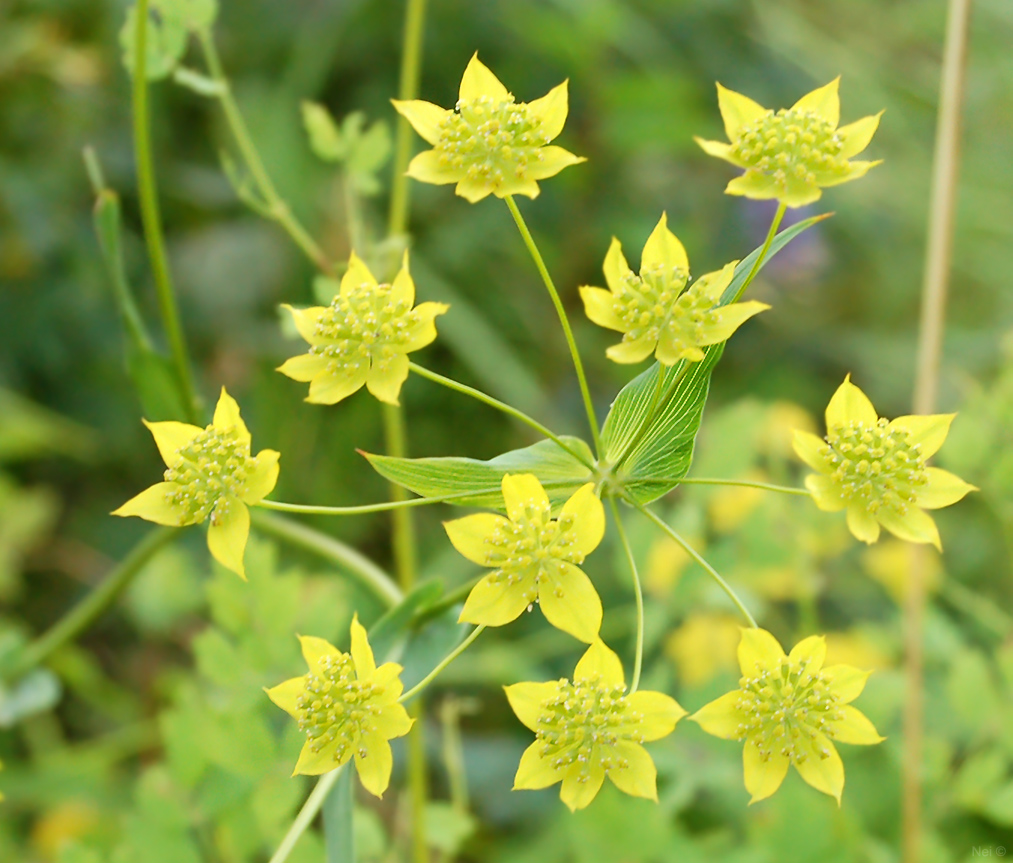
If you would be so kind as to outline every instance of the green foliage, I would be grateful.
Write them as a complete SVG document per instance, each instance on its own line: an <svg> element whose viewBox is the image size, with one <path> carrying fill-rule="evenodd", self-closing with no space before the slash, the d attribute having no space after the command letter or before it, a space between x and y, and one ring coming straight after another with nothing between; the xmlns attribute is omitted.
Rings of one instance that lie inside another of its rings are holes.
<svg viewBox="0 0 1013 863"><path fill-rule="evenodd" d="M376 174L387 162L391 149L390 134L386 122L376 121L366 130L366 115L360 111L352 112L345 117L339 127L325 107L311 102L304 102L302 106L303 120L313 153L323 161L341 163L355 190L361 195L375 195L383 188Z"/></svg>

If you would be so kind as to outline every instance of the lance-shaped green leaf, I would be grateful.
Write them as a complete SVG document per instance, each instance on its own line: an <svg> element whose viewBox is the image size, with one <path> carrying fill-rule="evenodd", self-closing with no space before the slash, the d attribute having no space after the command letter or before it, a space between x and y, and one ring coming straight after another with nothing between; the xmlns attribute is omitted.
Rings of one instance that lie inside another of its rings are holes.
<svg viewBox="0 0 1013 863"><path fill-rule="evenodd" d="M537 477L547 492L553 509L557 509L583 485L595 479L586 465L551 440L543 440L529 447L510 451L487 461L458 457L442 457L409 459L364 453L376 471L387 479L424 497L440 497L459 496L447 502L458 505L487 507L504 511L501 483L504 474L531 473ZM589 446L579 438L563 436L559 439L590 463L595 462ZM458 495L474 492L463 497Z"/></svg>
<svg viewBox="0 0 1013 863"><path fill-rule="evenodd" d="M709 389L711 374L725 349L722 343L705 348L703 360L694 363L683 360L668 368L655 363L623 388L613 403L602 430L602 442L605 462L614 466L614 482L625 490L637 502L648 503L673 489L688 472ZM737 265L734 277L722 296L721 305L737 302L760 253L759 247ZM820 215L795 224L779 233L771 243L763 265L794 238L828 215ZM661 390L664 394L677 381L670 396L652 410L658 386L658 374L664 374Z"/></svg>

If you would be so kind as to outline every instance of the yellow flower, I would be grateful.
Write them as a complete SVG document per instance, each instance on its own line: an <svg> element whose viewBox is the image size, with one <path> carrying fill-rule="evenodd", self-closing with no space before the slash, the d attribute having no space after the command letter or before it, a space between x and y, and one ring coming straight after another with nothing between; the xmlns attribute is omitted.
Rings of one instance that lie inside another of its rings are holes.
<svg viewBox="0 0 1013 863"><path fill-rule="evenodd" d="M826 644L823 636L812 636L798 643L787 657L771 633L757 628L743 629L737 655L742 675L739 688L708 704L691 716L707 732L720 738L743 741L744 782L753 803L771 796L780 786L791 763L808 784L840 801L844 783L844 767L833 741L868 746L883 741L869 720L850 704L862 691L869 673L844 664L824 667Z"/></svg>
<svg viewBox="0 0 1013 863"><path fill-rule="evenodd" d="M322 638L300 636L303 655L309 668L309 674L288 680L266 691L271 700L297 720L300 728L307 736L293 774L318 775L336 769L353 758L362 784L370 792L380 798L389 784L392 767L392 753L388 740L406 735L414 723L398 700L403 688L399 677L402 667L395 663L386 663L377 668L365 631L355 616L351 624L351 654L339 651Z"/></svg>
<svg viewBox="0 0 1013 863"><path fill-rule="evenodd" d="M460 621L496 627L511 622L537 601L550 624L589 644L597 638L602 618L602 604L593 584L578 565L599 545L605 530L604 510L591 482L583 486L563 505L558 520L551 519L549 499L538 479L532 474L504 475L502 489L508 517L481 513L444 523L451 542L462 555L479 565L497 568L473 588L460 615Z"/></svg>
<svg viewBox="0 0 1013 863"><path fill-rule="evenodd" d="M153 485L124 504L111 514L121 516L136 516L162 525L185 526L209 520L208 547L216 560L245 579L243 558L249 533L250 518L247 506L258 503L271 492L277 482L279 452L264 449L254 458L251 454L251 436L241 417L237 403L223 387L211 425L203 428L179 422L145 422L168 469L164 473L164 481Z"/></svg>
<svg viewBox="0 0 1013 863"><path fill-rule="evenodd" d="M395 107L433 148L416 155L408 167L408 175L420 181L439 185L456 183L456 193L474 204L491 193L499 197L518 194L534 198L539 194L538 181L555 175L565 168L586 160L558 146L546 146L561 133L568 111L567 81L551 90L546 96L529 103L516 103L513 96L490 70L479 61L476 53L466 68L460 85L459 100L452 111L425 101L392 101Z"/></svg>
<svg viewBox="0 0 1013 863"><path fill-rule="evenodd" d="M310 383L308 403L334 404L359 390L364 384L378 400L397 406L401 387L409 373L408 353L421 349L436 339L435 317L446 312L449 307L443 303L426 302L414 307L415 287L408 270L408 256L405 252L402 266L392 284L379 284L364 263L353 252L346 272L330 306L295 309L288 306L300 334L311 346L309 353L290 358L277 370L295 380Z"/></svg>
<svg viewBox="0 0 1013 863"><path fill-rule="evenodd" d="M686 686L697 687L708 682L721 672L735 667L736 647L740 637L740 627L730 615L710 612L699 612L692 615L677 629L670 633L665 642L665 651L678 668L679 678Z"/></svg>
<svg viewBox="0 0 1013 863"><path fill-rule="evenodd" d="M523 754L514 780L514 789L542 789L562 781L560 798L573 811L586 807L595 798L607 775L616 787L628 794L657 801L656 769L650 756L641 744L660 739L670 734L686 712L673 698L659 692L639 691L627 695L622 666L616 654L599 639L590 646L575 668L572 682L566 679L542 683L526 682L504 687L511 706L520 721L538 736Z"/></svg>
<svg viewBox="0 0 1013 863"><path fill-rule="evenodd" d="M853 536L869 544L878 540L881 525L900 538L914 543L929 543L942 548L935 521L922 510L942 508L958 501L975 488L950 472L924 464L942 446L955 414L899 417L891 421L879 417L866 395L850 381L850 374L838 389L826 409L827 437L823 440L807 432L795 431L794 450L805 463L820 473L807 476L806 485L818 507L826 511L847 510L847 522Z"/></svg>
<svg viewBox="0 0 1013 863"><path fill-rule="evenodd" d="M607 356L617 363L637 363L654 353L660 363L669 367L684 358L694 362L704 359L702 347L726 341L743 322L769 306L755 301L720 306L721 296L732 280L737 262L728 263L722 270L699 277L687 290L689 262L683 245L667 227L667 219L664 213L642 250L640 275L633 274L623 254L619 241L613 237L603 268L609 289L585 286L579 288L587 316L597 325L624 333L621 343L607 349Z"/></svg>
<svg viewBox="0 0 1013 863"><path fill-rule="evenodd" d="M725 193L757 199L776 199L791 207L800 207L820 199L822 188L834 186L860 177L882 161L848 161L867 147L877 129L882 112L839 128L840 108L837 79L805 95L789 109L768 110L745 96L717 85L719 106L730 143L695 138L705 152L746 170L745 174L730 181Z"/></svg>

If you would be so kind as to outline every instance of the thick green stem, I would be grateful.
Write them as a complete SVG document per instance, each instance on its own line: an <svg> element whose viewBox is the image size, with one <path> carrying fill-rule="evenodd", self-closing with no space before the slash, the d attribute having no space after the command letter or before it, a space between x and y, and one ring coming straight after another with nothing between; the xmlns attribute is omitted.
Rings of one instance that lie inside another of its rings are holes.
<svg viewBox="0 0 1013 863"><path fill-rule="evenodd" d="M327 797L343 771L348 768L348 763L322 776L309 796L274 854L270 859L269 863L284 863L287 859L299 840L319 813Z"/></svg>
<svg viewBox="0 0 1013 863"><path fill-rule="evenodd" d="M142 223L162 320L171 353L175 373L189 421L196 424L200 423L199 405L192 377L187 347L180 320L165 247L151 147L148 111L148 87L146 75L146 49L149 8L148 0L138 0L135 9L135 34L133 65L133 124L137 179Z"/></svg>
<svg viewBox="0 0 1013 863"><path fill-rule="evenodd" d="M105 579L102 583L45 633L26 648L14 662L9 671L11 677L21 676L41 664L60 648L75 639L98 619L104 611L110 607L154 555L179 533L179 528L162 527L149 533Z"/></svg>
<svg viewBox="0 0 1013 863"><path fill-rule="evenodd" d="M642 668L644 645L644 604L642 587L634 555L621 519L621 515L614 497L610 497L609 501L619 537L624 550L631 573L636 601L636 641L633 673L629 692L636 692L639 686Z"/></svg>
<svg viewBox="0 0 1013 863"><path fill-rule="evenodd" d="M473 631L418 683L402 695L399 699L401 703L408 701L424 689L448 666L473 643L485 628L485 625L477 625Z"/></svg>
<svg viewBox="0 0 1013 863"><path fill-rule="evenodd" d="M720 575L688 542L651 510L639 503L633 502L637 508L683 548L715 581L727 595L749 623L750 627L757 627L757 623L751 614L731 587Z"/></svg>
<svg viewBox="0 0 1013 863"><path fill-rule="evenodd" d="M562 326L577 376L594 444L596 456L600 459L602 455L599 426L594 409L593 402L580 355L572 331L565 308L538 248L512 196L508 195L504 198L523 240L539 272L552 301Z"/></svg>
<svg viewBox="0 0 1013 863"><path fill-rule="evenodd" d="M553 441L562 449L590 470L594 470L594 465L584 456L576 451L545 426L525 413L472 387L460 383L452 379L431 371L412 362L408 368L420 376L453 390L466 395L495 408L527 425Z"/></svg>

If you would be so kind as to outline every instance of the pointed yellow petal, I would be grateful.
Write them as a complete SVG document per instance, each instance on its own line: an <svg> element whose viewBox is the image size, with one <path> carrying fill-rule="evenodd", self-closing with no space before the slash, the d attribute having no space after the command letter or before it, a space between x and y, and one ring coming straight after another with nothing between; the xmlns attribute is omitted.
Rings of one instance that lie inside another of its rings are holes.
<svg viewBox="0 0 1013 863"><path fill-rule="evenodd" d="M797 643L789 653L789 662L806 665L805 670L810 674L815 674L821 670L826 656L826 640L823 635L808 637Z"/></svg>
<svg viewBox="0 0 1013 863"><path fill-rule="evenodd" d="M603 269L607 285L614 294L618 294L624 281L632 272L622 252L620 241L613 237L604 262Z"/></svg>
<svg viewBox="0 0 1013 863"><path fill-rule="evenodd" d="M703 359L704 353L699 347L684 344L678 334L666 327L661 333L658 339L655 357L662 365L671 366L683 358L693 362L698 362Z"/></svg>
<svg viewBox="0 0 1013 863"><path fill-rule="evenodd" d="M836 512L848 508L848 501L843 497L840 484L830 476L811 474L805 478L805 484L818 508L828 512ZM878 536L878 526L876 530Z"/></svg>
<svg viewBox="0 0 1013 863"><path fill-rule="evenodd" d="M548 141L555 139L561 132L568 114L568 80L549 91L546 95L527 104L529 112L540 122L542 131Z"/></svg>
<svg viewBox="0 0 1013 863"><path fill-rule="evenodd" d="M715 324L707 326L700 342L701 347L726 341L745 321L759 313L771 307L766 304L755 300L723 306L713 310L718 319Z"/></svg>
<svg viewBox="0 0 1013 863"><path fill-rule="evenodd" d="M247 506L235 497L220 501L211 517L208 532L208 547L213 557L224 566L246 580L243 558L249 534L250 518Z"/></svg>
<svg viewBox="0 0 1013 863"><path fill-rule="evenodd" d="M559 684L554 680L546 683L524 682L504 687L509 704L520 721L529 729L537 732L539 728L538 721L543 712L543 705L555 697L559 690Z"/></svg>
<svg viewBox="0 0 1013 863"><path fill-rule="evenodd" d="M328 311L328 307L313 307L298 309L284 303L282 307L291 313L296 328L301 337L310 344L319 344L322 340L317 331L317 327L320 321Z"/></svg>
<svg viewBox="0 0 1013 863"><path fill-rule="evenodd" d="M827 446L825 441L812 433L800 430L793 430L793 448L797 456L807 465L815 470L822 471L827 469L828 465L823 454Z"/></svg>
<svg viewBox="0 0 1013 863"><path fill-rule="evenodd" d="M880 529L878 519L868 512L863 503L859 503L848 506L846 515L848 528L857 539L868 544L874 543L879 539Z"/></svg>
<svg viewBox="0 0 1013 863"><path fill-rule="evenodd" d="M617 655L599 638L594 641L576 665L573 677L573 681L586 680L597 680L607 686L614 687L625 687L622 665Z"/></svg>
<svg viewBox="0 0 1013 863"><path fill-rule="evenodd" d="M549 581L538 586L539 603L546 620L553 626L586 643L591 643L598 637L603 613L600 599L588 576L578 567L570 563L559 562L557 571L549 573Z"/></svg>
<svg viewBox="0 0 1013 863"><path fill-rule="evenodd" d="M301 382L309 382L326 369L328 361L326 357L318 354L303 354L291 358L275 370L294 380Z"/></svg>
<svg viewBox="0 0 1013 863"><path fill-rule="evenodd" d="M560 795L561 800L573 812L584 808L590 804L602 786L606 773L599 762L590 764L588 776L582 776L579 771L579 764L572 766L563 779Z"/></svg>
<svg viewBox="0 0 1013 863"><path fill-rule="evenodd" d="M403 670L402 666L393 662L388 662L378 667L372 679L373 684L379 689L383 690L381 697L385 703L392 706L403 691L403 685L398 676ZM399 735L387 735L389 737Z"/></svg>
<svg viewBox="0 0 1013 863"><path fill-rule="evenodd" d="M425 140L432 145L436 145L440 139L440 127L453 112L426 101L421 100L401 101L392 99L391 101L396 110L406 119L417 133Z"/></svg>
<svg viewBox="0 0 1013 863"><path fill-rule="evenodd" d="M421 182L437 185L444 185L461 181L463 175L461 170L441 163L440 154L433 150L427 150L419 153L411 160L406 171L406 175Z"/></svg>
<svg viewBox="0 0 1013 863"><path fill-rule="evenodd" d="M747 171L746 173L729 181L724 190L726 194L741 196L757 200L765 200L779 197L782 191L780 186L770 177L755 171Z"/></svg>
<svg viewBox="0 0 1013 863"><path fill-rule="evenodd" d="M891 421L888 429L906 432L908 436L908 443L913 446L917 445L923 458L929 459L938 452L947 437L951 424L956 414L900 416Z"/></svg>
<svg viewBox="0 0 1013 863"><path fill-rule="evenodd" d="M407 353L418 350L432 343L438 337L434 318L447 312L450 308L447 304L429 301L419 304L414 310L418 321L409 331L408 338L399 348Z"/></svg>
<svg viewBox="0 0 1013 863"><path fill-rule="evenodd" d="M753 627L741 629L741 638L737 651L739 664L743 675L749 677L755 676L761 671L779 667L785 655L779 643L772 634L760 628Z"/></svg>
<svg viewBox="0 0 1013 863"><path fill-rule="evenodd" d="M792 106L792 110L806 110L814 112L828 122L835 129L839 123L840 115L839 85L840 79L839 76L828 84L812 91L801 98Z"/></svg>
<svg viewBox="0 0 1013 863"><path fill-rule="evenodd" d="M392 770L392 752L389 743L381 735L373 733L364 736L355 752L355 765L361 782L364 788L376 797L381 797L388 787Z"/></svg>
<svg viewBox="0 0 1013 863"><path fill-rule="evenodd" d="M865 150L878 128L883 111L877 114L868 116L838 129L837 134L842 141L842 149L838 156L844 159L850 159Z"/></svg>
<svg viewBox="0 0 1013 863"><path fill-rule="evenodd" d="M401 266L391 286L390 300L395 303L403 303L408 310L415 304L415 286L409 271L409 254L406 248L403 254Z"/></svg>
<svg viewBox="0 0 1013 863"><path fill-rule="evenodd" d="M822 195L822 191L818 182L794 177L789 177L776 197L787 206L793 208L804 207L818 200Z"/></svg>
<svg viewBox="0 0 1013 863"><path fill-rule="evenodd" d="M817 185L827 188L839 185L864 176L873 168L881 164L883 160L874 161L852 161L847 163L847 171L843 173L830 174L822 172L816 172L816 181Z"/></svg>
<svg viewBox="0 0 1013 863"><path fill-rule="evenodd" d="M113 511L112 515L124 517L136 516L154 523L169 526L181 526L193 523L193 519L186 510L169 502L169 495L179 490L178 483L160 482L146 489Z"/></svg>
<svg viewBox="0 0 1013 863"><path fill-rule="evenodd" d="M840 742L859 745L872 745L882 742L885 738L879 735L872 723L865 715L851 705L844 705L841 709L844 714L844 719L836 721L833 726L835 742Z"/></svg>
<svg viewBox="0 0 1013 863"><path fill-rule="evenodd" d="M498 101L506 100L510 95L505 87L493 73L479 60L477 51L471 59L463 75L458 96L462 102L468 102L478 99L483 96L489 96Z"/></svg>
<svg viewBox="0 0 1013 863"><path fill-rule="evenodd" d="M151 433L161 456L166 465L172 467L179 459L179 451L187 446L205 430L193 425L173 421L157 422L149 422L141 420Z"/></svg>
<svg viewBox="0 0 1013 863"><path fill-rule="evenodd" d="M513 790L536 790L548 787L563 779L563 769L553 766L551 759L542 757L541 752L545 744L539 740L535 740L523 753L514 779Z"/></svg>
<svg viewBox="0 0 1013 863"><path fill-rule="evenodd" d="M607 357L616 363L627 364L638 363L650 356L657 346L657 339L645 335L631 341L625 340L608 348L606 352Z"/></svg>
<svg viewBox="0 0 1013 863"><path fill-rule="evenodd" d="M540 193L539 187L534 178L530 176L523 178L507 179L499 183L492 190L495 195L500 198L504 198L509 195L514 196L521 195L526 196L532 199L537 198ZM579 161L585 161L582 157Z"/></svg>
<svg viewBox="0 0 1013 863"><path fill-rule="evenodd" d="M261 450L254 460L254 468L246 483L246 486L241 498L244 503L253 505L259 502L269 494L275 487L279 473L279 463L280 453L272 450Z"/></svg>
<svg viewBox="0 0 1013 863"><path fill-rule="evenodd" d="M319 672L320 662L324 657L338 657L342 652L322 638L311 636L299 636L302 655L311 672L315 674Z"/></svg>
<svg viewBox="0 0 1013 863"><path fill-rule="evenodd" d="M587 483L571 496L564 505L560 513L560 520L572 519L572 529L574 533L574 545L570 548L584 556L589 554L600 544L605 532L605 514L601 502L595 494L593 483Z"/></svg>
<svg viewBox="0 0 1013 863"><path fill-rule="evenodd" d="M844 767L839 755L832 742L822 734L817 734L807 758L803 761L795 763L796 768L804 780L812 787L835 798L840 803L844 785Z"/></svg>
<svg viewBox="0 0 1013 863"><path fill-rule="evenodd" d="M578 288L584 305L586 316L597 325L613 330L622 332L626 327L615 312L615 297L610 291L596 287L582 286Z"/></svg>
<svg viewBox="0 0 1013 863"><path fill-rule="evenodd" d="M741 696L740 690L734 690L707 704L688 718L697 723L709 734L724 739L738 739L744 718L737 706Z"/></svg>
<svg viewBox="0 0 1013 863"><path fill-rule="evenodd" d="M529 164L525 173L525 178L529 180L544 180L557 174L564 169L570 166L587 161L585 157L580 157L560 147L553 145L538 148L534 160Z"/></svg>
<svg viewBox="0 0 1013 863"><path fill-rule="evenodd" d="M240 415L240 410L238 404L227 392L223 386L216 408L213 419L213 425L220 430L234 429L241 440L249 444L251 437L249 432Z"/></svg>
<svg viewBox="0 0 1013 863"><path fill-rule="evenodd" d="M341 762L335 758L337 746L337 740L326 745L318 752L314 752L311 748L311 744L308 740L304 745L292 775L319 775L332 771L348 760L348 755Z"/></svg>
<svg viewBox="0 0 1013 863"><path fill-rule="evenodd" d="M738 261L732 261L724 266L721 270L708 273L698 278L692 286L695 290L715 303L719 302L733 278Z"/></svg>
<svg viewBox="0 0 1013 863"><path fill-rule="evenodd" d="M974 486L969 484L950 472L934 467L927 468L928 483L917 492L917 505L926 509L936 509L948 506L961 500L967 493L979 490Z"/></svg>
<svg viewBox="0 0 1013 863"><path fill-rule="evenodd" d="M534 512L541 510L548 511L550 507L549 499L540 482L534 474L506 474L502 480L502 490L508 517L515 522L520 522L530 517L528 511Z"/></svg>
<svg viewBox="0 0 1013 863"><path fill-rule="evenodd" d="M459 617L459 621L490 626L502 626L516 619L528 606L530 600L525 596L534 586L534 575L528 574L519 582L509 586L504 577L497 581L493 580L498 572L484 578L471 590Z"/></svg>
<svg viewBox="0 0 1013 863"><path fill-rule="evenodd" d="M481 513L446 522L443 525L454 547L467 559L482 566L492 566L489 557L492 547L488 541L497 529L508 530L512 527L510 522L501 516L487 513Z"/></svg>
<svg viewBox="0 0 1013 863"><path fill-rule="evenodd" d="M458 180L454 193L475 204L486 197L494 191L493 187L486 181L477 181L466 178Z"/></svg>
<svg viewBox="0 0 1013 863"><path fill-rule="evenodd" d="M751 741L746 741L743 751L744 783L747 791L751 794L750 805L769 797L777 791L786 776L790 760L778 751L772 752L766 762L762 759L757 745Z"/></svg>
<svg viewBox="0 0 1013 863"><path fill-rule="evenodd" d="M862 670L849 665L839 664L823 668L822 673L823 678L828 681L831 689L837 696L842 704L846 704L852 701L860 695L871 672Z"/></svg>
<svg viewBox="0 0 1013 863"><path fill-rule="evenodd" d="M647 751L640 745L631 741L621 740L612 747L613 754L625 765L610 768L607 772L609 778L617 788L629 795L657 801L656 770L654 763Z"/></svg>
<svg viewBox="0 0 1013 863"><path fill-rule="evenodd" d="M374 723L377 733L386 739L391 739L406 736L414 725L414 719L409 716L403 705L395 703L381 708L379 715L374 714Z"/></svg>
<svg viewBox="0 0 1013 863"><path fill-rule="evenodd" d="M688 713L671 697L659 692L640 690L627 696L627 703L630 709L640 714L641 718L636 724L636 728L643 740L648 742L660 739L673 732L677 722Z"/></svg>
<svg viewBox="0 0 1013 863"><path fill-rule="evenodd" d="M299 696L305 691L306 676L289 679L274 687L264 690L271 701L294 718L299 719L299 712L297 704Z"/></svg>
<svg viewBox="0 0 1013 863"><path fill-rule="evenodd" d="M358 390L365 384L369 370L369 363L362 362L355 367L342 369L334 372L324 371L311 381L307 402L322 404L335 404Z"/></svg>
<svg viewBox="0 0 1013 863"><path fill-rule="evenodd" d="M704 139L694 135L694 140L707 154L727 161L739 167L746 167L743 162L733 155L733 146L727 143Z"/></svg>
<svg viewBox="0 0 1013 863"><path fill-rule="evenodd" d="M852 420L869 425L873 425L877 422L878 416L870 400L857 386L851 383L849 374L834 394L826 409L825 418L828 431L848 425Z"/></svg>
<svg viewBox="0 0 1013 863"><path fill-rule="evenodd" d="M343 298L348 298L364 287L377 288L376 279L362 260L352 250L347 269L341 281L340 294Z"/></svg>
<svg viewBox="0 0 1013 863"><path fill-rule="evenodd" d="M900 539L915 543L929 543L935 546L938 550L942 550L941 541L936 524L930 515L914 506L909 506L907 511L903 516L889 510L882 510L877 514L880 523L888 530Z"/></svg>
<svg viewBox="0 0 1013 863"><path fill-rule="evenodd" d="M642 251L641 264L641 272L650 267L664 267L668 272L675 267L688 272L689 268L688 258L684 247L675 234L667 228L667 213L663 212L659 221L648 238Z"/></svg>
<svg viewBox="0 0 1013 863"><path fill-rule="evenodd" d="M729 141L735 143L742 128L770 112L748 97L726 88L718 82L717 87L719 107Z"/></svg>
<svg viewBox="0 0 1013 863"><path fill-rule="evenodd" d="M373 676L376 672L376 666L372 650L369 644L365 628L359 622L356 613L350 625L351 644L350 651L358 680L365 680Z"/></svg>
<svg viewBox="0 0 1013 863"><path fill-rule="evenodd" d="M366 385L370 393L382 402L397 406L399 402L399 395L403 384L409 374L410 362L406 354L397 353L383 361L374 361L369 368L366 380Z"/></svg>

